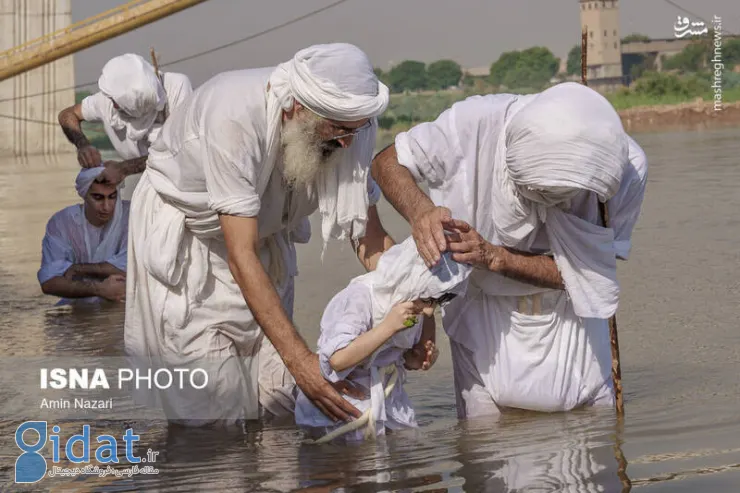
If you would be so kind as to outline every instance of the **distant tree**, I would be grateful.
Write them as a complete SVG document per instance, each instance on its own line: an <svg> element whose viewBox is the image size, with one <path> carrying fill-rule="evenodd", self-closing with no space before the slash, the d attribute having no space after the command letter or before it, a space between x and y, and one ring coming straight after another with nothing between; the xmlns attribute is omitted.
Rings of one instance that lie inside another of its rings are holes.
<svg viewBox="0 0 740 493"><path fill-rule="evenodd" d="M425 63L419 61L407 60L391 68L388 75L388 82L392 92L414 91L426 89L428 84L428 80Z"/></svg>
<svg viewBox="0 0 740 493"><path fill-rule="evenodd" d="M647 42L651 40L652 39L648 36L643 34L636 33L632 33L632 34L626 36L621 39L622 44L623 43L636 42Z"/></svg>
<svg viewBox="0 0 740 493"><path fill-rule="evenodd" d="M493 63L490 69L490 79L493 84L498 85L503 84L504 79L509 71L513 70L515 68L520 56L520 52L516 51L502 53L497 61Z"/></svg>
<svg viewBox="0 0 740 493"><path fill-rule="evenodd" d="M688 45L679 53L665 60L663 68L669 70L676 70L683 73L700 71L706 67L707 61L714 52L708 49L707 43L703 42L697 42Z"/></svg>
<svg viewBox="0 0 740 493"><path fill-rule="evenodd" d="M560 61L554 56L550 50L544 47L533 47L520 52L508 52L503 54L491 69L491 79L497 84L503 84L507 87L541 89L558 73Z"/></svg>
<svg viewBox="0 0 740 493"><path fill-rule="evenodd" d="M427 68L428 89L445 89L451 86L457 86L462 77L462 70L459 64L452 60L439 60L430 64Z"/></svg>
<svg viewBox="0 0 740 493"><path fill-rule="evenodd" d="M730 39L723 42L723 46L721 47L722 59L724 64L729 67L733 67L740 63L740 39Z"/></svg>
<svg viewBox="0 0 740 493"><path fill-rule="evenodd" d="M576 75L581 73L581 60L582 52L581 45L579 44L572 47L568 54L566 72L570 75Z"/></svg>

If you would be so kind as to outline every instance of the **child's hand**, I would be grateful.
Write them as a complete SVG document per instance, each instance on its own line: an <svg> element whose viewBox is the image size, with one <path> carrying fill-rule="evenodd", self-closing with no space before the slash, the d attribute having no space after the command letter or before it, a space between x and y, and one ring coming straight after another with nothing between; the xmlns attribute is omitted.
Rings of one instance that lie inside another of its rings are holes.
<svg viewBox="0 0 740 493"><path fill-rule="evenodd" d="M413 310L414 305L411 301L400 303L394 306L386 316L383 322L388 324L395 331L399 331L407 328L413 325L408 323L407 320L416 319L416 315Z"/></svg>
<svg viewBox="0 0 740 493"><path fill-rule="evenodd" d="M429 370L436 361L439 354L439 351L433 341L428 340L423 344L418 344L404 353L405 368L409 370Z"/></svg>

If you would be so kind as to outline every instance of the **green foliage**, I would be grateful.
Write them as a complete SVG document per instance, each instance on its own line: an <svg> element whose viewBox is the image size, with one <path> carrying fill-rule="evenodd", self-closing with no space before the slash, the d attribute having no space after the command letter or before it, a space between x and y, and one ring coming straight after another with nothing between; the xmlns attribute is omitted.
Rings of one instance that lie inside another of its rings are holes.
<svg viewBox="0 0 740 493"><path fill-rule="evenodd" d="M80 91L75 93L75 104L79 104L81 103L83 99L92 94L90 91Z"/></svg>
<svg viewBox="0 0 740 493"><path fill-rule="evenodd" d="M427 68L427 88L436 90L445 89L452 86L457 86L462 77L462 70L459 64L452 60L440 60L430 64Z"/></svg>
<svg viewBox="0 0 740 493"><path fill-rule="evenodd" d="M544 88L558 71L559 67L559 59L554 56L550 50L544 47L534 47L521 51L504 52L497 61L491 66L490 75L491 82L497 85L504 85L509 88L518 87L529 87L537 89Z"/></svg>
<svg viewBox="0 0 740 493"><path fill-rule="evenodd" d="M706 42L697 42L687 46L679 53L671 57L667 58L663 64L664 70L676 70L683 73L699 71L705 67L708 59L713 55L713 51L709 49Z"/></svg>
<svg viewBox="0 0 740 493"><path fill-rule="evenodd" d="M581 73L581 64L582 50L580 44L572 47L568 54L567 61L567 71L566 69L568 75L577 75Z"/></svg>
<svg viewBox="0 0 740 493"><path fill-rule="evenodd" d="M626 36L621 39L622 44L623 43L636 42L647 42L651 40L652 39L648 36L643 34L636 33L632 33L632 34Z"/></svg>
<svg viewBox="0 0 740 493"><path fill-rule="evenodd" d="M388 80L392 92L414 91L426 89L428 85L428 78L425 64L419 61L407 60L395 66L389 71Z"/></svg>

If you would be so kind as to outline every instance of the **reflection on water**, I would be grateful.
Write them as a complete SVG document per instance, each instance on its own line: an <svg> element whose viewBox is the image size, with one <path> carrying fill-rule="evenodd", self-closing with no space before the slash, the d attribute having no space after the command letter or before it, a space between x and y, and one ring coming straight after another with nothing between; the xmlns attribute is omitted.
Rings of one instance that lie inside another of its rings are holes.
<svg viewBox="0 0 740 493"><path fill-rule="evenodd" d="M441 357L428 374L412 374L408 391L416 406L421 430L396 434L376 444L311 446L303 443L301 433L293 427L250 424L245 433L175 428L158 421L94 421L91 436L105 431L118 436L129 425L141 436L138 452L160 451L156 464L159 474L128 477L48 478L25 489L13 484L13 466L19 452L12 439L19 420L7 418L13 396L5 392L0 408L0 478L10 489L36 491L64 486L71 491L458 491L619 492L633 489L653 492L734 491L740 480L740 422L737 409L740 390L736 375L740 354L735 313L740 286L737 281L740 193L740 169L735 162L740 146L734 129L699 133L673 133L636 135L650 158L650 178L643 216L635 234L632 260L619 266L622 292L619 320L626 416L619 424L611 410L592 410L561 414L516 413L497 420L456 421L449 349L440 332ZM115 305L54 307L55 299L42 295L35 279L45 222L52 213L78 200L73 187L77 166L73 155L45 159L5 160L0 167L0 347L2 358L45 355L98 357L123 355L123 306ZM331 270L320 264L318 239L300 248L300 273L297 284L296 321L310 344L314 343L323 306L360 268L347 245L330 247ZM398 240L409 230L385 202L380 216ZM63 429L78 433L81 421L61 423Z"/></svg>

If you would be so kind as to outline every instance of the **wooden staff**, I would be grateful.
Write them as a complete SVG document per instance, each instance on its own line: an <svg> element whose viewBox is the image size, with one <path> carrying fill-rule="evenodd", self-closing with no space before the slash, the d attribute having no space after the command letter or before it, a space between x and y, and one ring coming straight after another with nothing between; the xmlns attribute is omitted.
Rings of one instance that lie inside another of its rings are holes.
<svg viewBox="0 0 740 493"><path fill-rule="evenodd" d="M152 61L153 66L157 77L160 77L160 73L158 67L158 63L156 57L155 51L153 47L150 47L150 54Z"/></svg>
<svg viewBox="0 0 740 493"><path fill-rule="evenodd" d="M616 397L616 411L619 416L624 415L624 408L622 386L620 357L617 326L616 313L609 318L609 325L612 359L612 376ZM587 85L587 26L584 26L582 33L581 48L582 48L581 61L581 76L583 85ZM599 210L602 222L605 227L609 228L609 216L607 204L598 201Z"/></svg>

